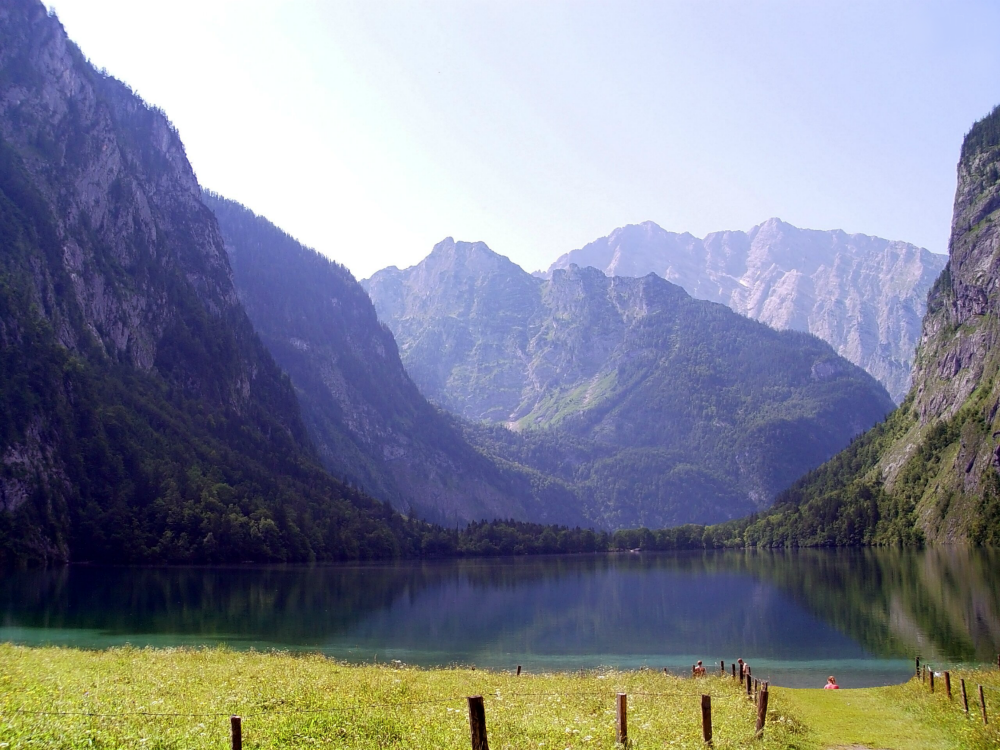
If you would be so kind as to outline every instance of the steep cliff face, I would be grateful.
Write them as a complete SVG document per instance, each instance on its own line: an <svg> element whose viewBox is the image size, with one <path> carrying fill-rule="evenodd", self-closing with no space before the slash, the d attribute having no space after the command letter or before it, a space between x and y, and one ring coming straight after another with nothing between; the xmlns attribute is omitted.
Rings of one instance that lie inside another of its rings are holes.
<svg viewBox="0 0 1000 750"><path fill-rule="evenodd" d="M948 264L932 288L914 367L912 389L900 408L888 420L816 472L802 479L777 503L775 517L750 526L747 539L764 543L847 543L919 540L997 544L1000 540L1000 359L997 348L1000 334L1000 112L999 108L974 126L965 139L960 159Z"/></svg>
<svg viewBox="0 0 1000 750"><path fill-rule="evenodd" d="M901 460L918 437L925 443L935 427L946 426L952 443L937 450L938 471L917 503L916 513L919 526L930 539L951 540L982 537L988 533L1000 540L1000 510L996 507L1000 485L1000 448L997 439L1000 422L1000 356L996 347L1000 341L1000 115L1000 108L975 125L965 139L959 167L948 265L931 292L913 376L912 409L917 424L904 440L905 449L895 448L885 459L883 471L890 489L899 476Z"/></svg>
<svg viewBox="0 0 1000 750"><path fill-rule="evenodd" d="M559 258L547 272L574 264L597 267L609 275L640 277L652 272L679 285L696 298L724 303L734 310L776 328L808 331L828 342L842 356L859 365L883 383L898 404L908 391L913 353L919 337L927 292L945 264L946 258L909 244L840 231L803 230L773 218L747 232L733 231L711 233L703 239L665 231L652 222L627 226Z"/></svg>
<svg viewBox="0 0 1000 750"><path fill-rule="evenodd" d="M346 528L350 521L386 534L388 548L401 541L377 516L381 507L331 481L318 468L290 386L252 330L233 286L224 245L213 215L200 201L200 189L177 134L160 111L150 108L121 83L94 70L39 1L11 0L0 7L0 388L0 556L133 560L288 559L352 556Z"/></svg>
<svg viewBox="0 0 1000 750"><path fill-rule="evenodd" d="M304 421L325 465L332 473L410 513L451 524L500 517L569 524L585 522L572 494L555 486L533 486L525 473L499 466L469 445L451 419L427 402L405 371L391 332L379 322L370 299L348 270L300 244L266 220L238 204L208 193L204 199L218 219L231 260L237 290L258 335L292 381L299 400Z"/></svg>
<svg viewBox="0 0 1000 750"><path fill-rule="evenodd" d="M382 318L396 334L405 366L423 392L467 418L501 424L521 432L469 430L468 435L490 452L554 476L577 489L589 518L606 526L663 525L730 518L764 507L801 472L819 464L890 410L893 404L878 383L809 334L776 331L719 305L691 298L683 289L652 274L643 278L609 277L593 268L556 269L548 281L534 277L482 245L447 240L414 269L381 271L365 283Z"/></svg>

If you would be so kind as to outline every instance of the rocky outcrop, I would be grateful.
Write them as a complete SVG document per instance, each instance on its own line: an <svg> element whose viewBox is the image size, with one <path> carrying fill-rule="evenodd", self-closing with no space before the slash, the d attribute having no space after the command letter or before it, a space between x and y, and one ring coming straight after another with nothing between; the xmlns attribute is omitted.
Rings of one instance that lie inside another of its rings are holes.
<svg viewBox="0 0 1000 750"><path fill-rule="evenodd" d="M908 391L913 353L919 337L927 292L944 266L946 258L910 244L840 231L802 230L777 219L771 219L747 231L712 232L703 239L665 231L652 222L623 227L602 238L560 257L547 272L573 264L596 267L609 275L636 276L654 273L679 285L695 297L725 304L734 310L776 328L808 331L830 343L839 354L866 370L884 384L897 404Z"/></svg>
<svg viewBox="0 0 1000 750"><path fill-rule="evenodd" d="M940 449L940 469L918 501L916 512L921 529L932 539L952 540L973 538L980 541L989 534L1000 540L1000 477L995 459L1000 446L1000 354L1000 217L1000 107L988 118L976 124L967 136L960 161L947 268L932 289L913 373L912 411L918 423L888 455L905 455L916 451L936 425L947 425L955 440ZM886 460L883 473L890 488L898 478L900 461Z"/></svg>

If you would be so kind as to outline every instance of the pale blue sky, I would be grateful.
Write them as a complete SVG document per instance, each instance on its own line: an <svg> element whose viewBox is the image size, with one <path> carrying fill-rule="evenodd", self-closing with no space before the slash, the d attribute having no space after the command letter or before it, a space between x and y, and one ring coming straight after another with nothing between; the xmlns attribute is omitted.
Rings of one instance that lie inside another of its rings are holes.
<svg viewBox="0 0 1000 750"><path fill-rule="evenodd" d="M248 0L59 0L52 5L85 54L166 111L180 132L202 184L243 203L363 277L386 265L411 266L444 236L483 241L531 271L621 225L650 219L672 231L744 230L774 215L802 227L868 233L946 251L960 142L972 122L1000 102L1000 2L778 1L601 2L538 0L362 0L358 2L252 2Z"/></svg>

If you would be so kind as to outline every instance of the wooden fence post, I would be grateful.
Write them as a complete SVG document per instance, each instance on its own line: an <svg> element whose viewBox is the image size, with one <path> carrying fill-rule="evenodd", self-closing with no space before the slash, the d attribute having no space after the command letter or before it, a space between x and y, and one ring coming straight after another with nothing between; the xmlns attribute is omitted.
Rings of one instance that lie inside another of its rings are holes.
<svg viewBox="0 0 1000 750"><path fill-rule="evenodd" d="M469 718L472 750L488 750L488 744L483 696L468 696Z"/></svg>
<svg viewBox="0 0 1000 750"><path fill-rule="evenodd" d="M702 719L703 739L706 744L711 745L713 732L712 727L711 702L711 696L702 694L701 699Z"/></svg>
<svg viewBox="0 0 1000 750"><path fill-rule="evenodd" d="M726 672L724 664L724 660L720 660L720 670L721 676L723 676L724 677Z"/></svg>
<svg viewBox="0 0 1000 750"><path fill-rule="evenodd" d="M519 676L520 676L522 669L521 665L517 665L516 675Z"/></svg>
<svg viewBox="0 0 1000 750"><path fill-rule="evenodd" d="M934 672L932 668L929 672L929 681L930 693L934 693L935 689L934 684Z"/></svg>
<svg viewBox="0 0 1000 750"><path fill-rule="evenodd" d="M766 683L761 691L758 706L756 728L756 735L758 738L762 736L766 719L768 700L768 689Z"/></svg>
<svg viewBox="0 0 1000 750"><path fill-rule="evenodd" d="M749 669L746 673L746 690L748 698L752 698L752 679Z"/></svg>
<svg viewBox="0 0 1000 750"><path fill-rule="evenodd" d="M969 713L968 701L966 687L964 678L961 678L960 681L963 704L964 711L966 715Z"/></svg>
<svg viewBox="0 0 1000 750"><path fill-rule="evenodd" d="M920 659L918 655L916 658L915 656L916 673L916 677L919 679L921 675L920 664Z"/></svg>
<svg viewBox="0 0 1000 750"><path fill-rule="evenodd" d="M736 677L736 664L735 661L732 665L732 676L734 680Z"/></svg>
<svg viewBox="0 0 1000 750"><path fill-rule="evenodd" d="M623 745L627 745L627 695L624 693L617 693L617 742Z"/></svg>
<svg viewBox="0 0 1000 750"><path fill-rule="evenodd" d="M950 672L946 670L944 673L945 683L946 695L949 701L952 699Z"/></svg>
<svg viewBox="0 0 1000 750"><path fill-rule="evenodd" d="M242 737L241 716L231 715L231 746L232 750L242 750Z"/></svg>
<svg viewBox="0 0 1000 750"><path fill-rule="evenodd" d="M988 724L987 717L987 712L983 689L982 685L978 685L978 692L984 725Z"/></svg>

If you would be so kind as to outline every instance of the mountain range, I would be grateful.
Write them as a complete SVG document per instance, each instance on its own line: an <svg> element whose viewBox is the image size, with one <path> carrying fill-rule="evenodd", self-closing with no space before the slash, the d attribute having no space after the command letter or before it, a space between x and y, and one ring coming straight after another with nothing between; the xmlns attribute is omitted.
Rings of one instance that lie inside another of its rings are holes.
<svg viewBox="0 0 1000 750"><path fill-rule="evenodd" d="M830 343L838 353L879 379L898 404L909 389L913 354L919 337L928 291L944 267L948 257L902 242L843 232L799 229L774 217L748 231L714 232L702 238L667 231L652 222L626 226L557 259L543 276L573 264L596 267L608 275L640 277L652 272L683 287L694 297L725 304L736 311L779 329L807 331Z"/></svg>
<svg viewBox="0 0 1000 750"><path fill-rule="evenodd" d="M78 560L124 563L336 560L426 555L590 551L619 547L1000 542L1000 322L1000 107L973 127L962 146L949 260L933 284L935 256L912 246L837 232L809 232L772 220L745 234L672 235L651 224L622 228L535 277L482 244L444 240L417 267L384 269L364 283L243 206L201 189L171 122L122 83L93 68L40 1L9 0L0 7L0 564ZM908 393L897 410L878 381L808 330L831 339L902 394L902 373L925 285L930 288ZM632 530L607 533L532 524L527 521Z"/></svg>
<svg viewBox="0 0 1000 750"><path fill-rule="evenodd" d="M387 268L364 282L381 319L393 330L406 368L425 395L464 418L501 427L467 427L466 434L489 453L555 477L576 488L590 520L614 528L633 525L661 526L710 518L730 518L766 507L776 494L806 470L820 464L893 408L887 393L871 376L842 358L816 336L790 331L779 332L717 304L694 299L678 286L650 273L642 278L608 277L594 268L558 269L548 280L538 279L482 244L445 239L424 261L406 270Z"/></svg>

